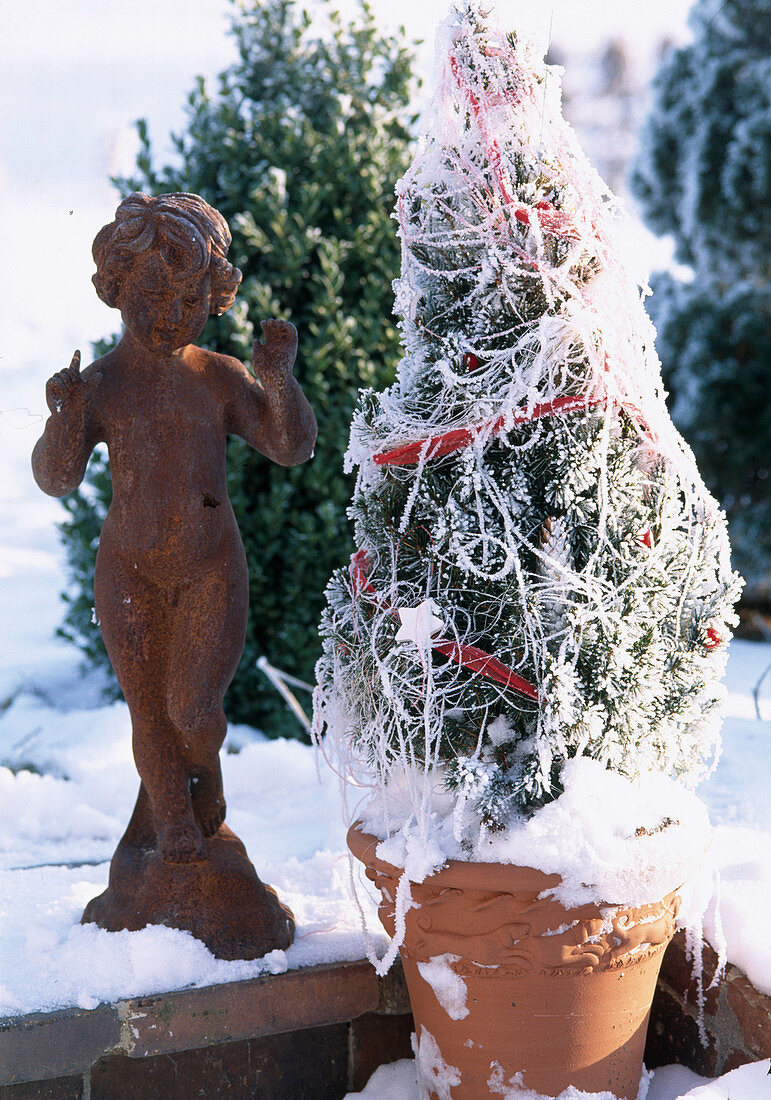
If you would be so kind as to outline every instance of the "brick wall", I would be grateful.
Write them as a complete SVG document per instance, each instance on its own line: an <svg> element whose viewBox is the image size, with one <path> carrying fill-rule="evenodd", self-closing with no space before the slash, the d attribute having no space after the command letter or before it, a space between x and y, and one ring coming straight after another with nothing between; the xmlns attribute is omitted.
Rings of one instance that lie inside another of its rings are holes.
<svg viewBox="0 0 771 1100"><path fill-rule="evenodd" d="M652 1008L645 1058L647 1068L673 1063L683 1064L699 1074L709 1077L718 1076L744 1064L771 1056L771 998L756 990L745 975L730 963L714 989L709 990L717 965L717 955L709 945L704 946L704 978L705 1000L703 1021L707 1042L703 1044L699 1032L696 983L692 980L692 965L686 955L684 933L675 937L665 956Z"/></svg>

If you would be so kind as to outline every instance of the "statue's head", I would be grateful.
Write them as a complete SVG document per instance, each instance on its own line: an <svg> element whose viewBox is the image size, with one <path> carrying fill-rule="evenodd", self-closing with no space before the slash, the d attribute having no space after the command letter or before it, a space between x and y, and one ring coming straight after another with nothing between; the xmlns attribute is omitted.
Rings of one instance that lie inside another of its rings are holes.
<svg viewBox="0 0 771 1100"><path fill-rule="evenodd" d="M240 271L225 258L232 236L222 215L196 194L172 193L154 197L135 192L123 200L117 208L114 221L100 230L93 243L92 253L97 269L93 281L98 295L109 307L120 307L120 299L124 284L137 266L145 267L150 260L168 273L170 280L181 285L194 286L208 276L209 313L222 314L233 304L242 275Z"/></svg>

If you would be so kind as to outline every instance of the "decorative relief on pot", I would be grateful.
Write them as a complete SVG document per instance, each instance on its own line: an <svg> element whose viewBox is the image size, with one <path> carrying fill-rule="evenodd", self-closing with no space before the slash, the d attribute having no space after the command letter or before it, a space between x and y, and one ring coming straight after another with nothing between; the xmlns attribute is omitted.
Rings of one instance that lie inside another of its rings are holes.
<svg viewBox="0 0 771 1100"><path fill-rule="evenodd" d="M681 898L673 892L660 902L635 908L602 907L599 920L593 907L564 912L574 916L572 921L555 929L539 930L533 941L540 965L545 972L556 975L582 972L587 970L627 968L663 951L674 933Z"/></svg>
<svg viewBox="0 0 771 1100"><path fill-rule="evenodd" d="M481 969L501 964L523 971L530 970L534 963L530 942L532 935L531 924L520 918L532 910L532 896L494 892L473 891L469 893L453 888L435 889L425 884L412 886L412 895L419 908L409 916L406 949L413 956L421 959L430 955L449 953L459 956L461 961L474 964Z"/></svg>
<svg viewBox="0 0 771 1100"><path fill-rule="evenodd" d="M450 965L459 976L516 977L535 970L550 976L572 976L590 971L629 968L662 952L673 935L680 899L674 892L661 902L634 908L586 906L569 910L531 889L513 892L477 889L465 890L441 882L448 877L442 870L422 883L410 883L413 907L408 913L402 954L422 963L438 955L454 955L458 959ZM400 872L373 857L365 873L381 893L379 916L388 933L393 936L395 901Z"/></svg>

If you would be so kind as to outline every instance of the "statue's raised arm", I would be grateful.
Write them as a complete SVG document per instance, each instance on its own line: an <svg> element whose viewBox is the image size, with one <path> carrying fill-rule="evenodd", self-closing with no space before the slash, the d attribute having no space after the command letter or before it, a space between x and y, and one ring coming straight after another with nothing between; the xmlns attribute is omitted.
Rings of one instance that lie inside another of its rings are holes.
<svg viewBox="0 0 771 1100"><path fill-rule="evenodd" d="M85 375L80 370L81 358L80 351L76 350L68 367L54 374L48 381L46 387L46 400L50 413L43 435L34 448L32 459L33 474L39 487L49 495L60 497L74 490L82 481L90 455L100 436L94 401L95 392L102 378L101 374L91 367Z"/></svg>
<svg viewBox="0 0 771 1100"><path fill-rule="evenodd" d="M275 462L284 466L293 466L304 462L312 456L316 435L316 421L312 410L292 373L297 351L297 331L291 322L276 320L261 321L263 341L254 340L252 366L256 382L246 375L246 389L238 393L230 408L230 430Z"/></svg>

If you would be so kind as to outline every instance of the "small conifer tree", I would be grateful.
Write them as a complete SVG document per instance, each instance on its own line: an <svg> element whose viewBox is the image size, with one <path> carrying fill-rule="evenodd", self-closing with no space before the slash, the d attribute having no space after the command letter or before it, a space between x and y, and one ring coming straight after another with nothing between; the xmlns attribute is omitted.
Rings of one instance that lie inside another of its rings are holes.
<svg viewBox="0 0 771 1100"><path fill-rule="evenodd" d="M724 506L728 515L736 564L756 585L771 593L771 211L768 196L771 179L771 9L765 0L697 0L690 15L693 42L666 55L654 80L652 106L640 137L640 149L631 177L632 188L653 231L674 237L677 259L693 268L691 282L664 272L654 276L649 311L658 331L657 343L674 420L694 450L706 482Z"/></svg>
<svg viewBox="0 0 771 1100"><path fill-rule="evenodd" d="M651 770L695 778L715 746L718 688L738 581L729 568L725 522L665 411L650 321L613 245L609 194L586 160L559 111L558 78L516 37L489 26L483 6L471 0L445 24L444 67L420 151L397 191L403 254L396 294L405 350L395 384L383 392L365 391L354 419L348 461L359 469L352 506L358 552L330 581L322 629L326 650L317 668L316 727L347 761L360 762L386 783L401 775L415 819L432 811L431 792L445 784L467 829L496 829L558 796L564 762L583 754L631 778Z"/></svg>
<svg viewBox="0 0 771 1100"><path fill-rule="evenodd" d="M359 386L383 386L393 378L400 340L391 315L391 285L400 257L391 214L393 188L408 163L409 120L405 112L412 85L410 52L397 38L381 35L365 3L356 22L347 24L332 10L327 33L317 36L306 13L297 12L290 0L242 0L232 26L239 60L221 76L219 90L211 95L201 80L189 98L187 131L176 139L177 164L155 167L145 124L139 124L142 143L135 177L119 182L122 193L188 191L200 194L226 217L234 236L229 258L245 273L235 308L209 322L201 343L249 363L256 322L271 317L291 319L300 331L296 374L316 414L320 432L314 461L290 470L275 466L238 441L230 441L228 487L246 549L250 573L250 615L244 656L225 703L229 718L258 726L270 735L297 736L302 729L255 665L259 656L308 681L319 653L317 627L328 573L349 555L352 543L345 516L353 481L342 470L342 453ZM83 489L64 499L69 516L62 528L73 582L63 633L77 643L92 663L108 662L93 620L93 560L100 528L110 500L111 488L106 456L94 457Z"/></svg>

